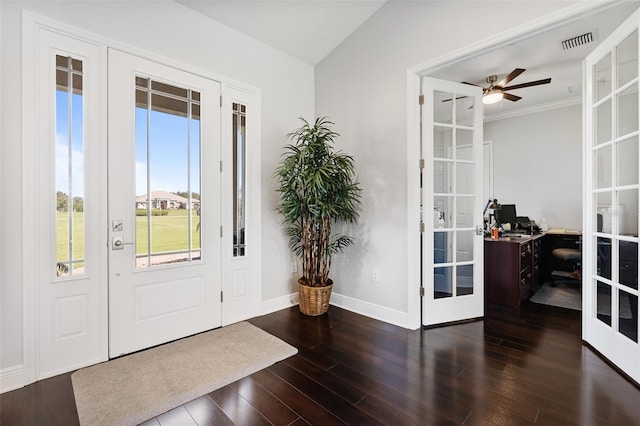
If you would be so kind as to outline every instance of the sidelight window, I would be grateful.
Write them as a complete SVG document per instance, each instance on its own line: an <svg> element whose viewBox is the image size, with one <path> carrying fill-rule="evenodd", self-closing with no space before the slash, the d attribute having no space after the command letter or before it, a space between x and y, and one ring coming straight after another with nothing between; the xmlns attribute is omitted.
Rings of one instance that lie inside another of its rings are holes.
<svg viewBox="0 0 640 426"><path fill-rule="evenodd" d="M85 244L84 207L84 138L83 129L84 125L83 98L83 62L70 56L56 55L55 132L55 179L56 201L55 213L56 241L56 273L58 277L78 275L84 273L84 248Z"/></svg>
<svg viewBox="0 0 640 426"><path fill-rule="evenodd" d="M246 204L246 106L238 103L233 103L233 192L233 257L245 256L245 252Z"/></svg>

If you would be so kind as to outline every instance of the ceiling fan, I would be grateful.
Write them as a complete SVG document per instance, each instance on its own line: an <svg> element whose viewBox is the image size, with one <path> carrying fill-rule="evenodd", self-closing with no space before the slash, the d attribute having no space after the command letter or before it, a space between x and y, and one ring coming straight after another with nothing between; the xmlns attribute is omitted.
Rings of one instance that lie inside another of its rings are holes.
<svg viewBox="0 0 640 426"><path fill-rule="evenodd" d="M494 104L502 99L506 99L514 102L522 99L522 97L506 92L513 90L551 83L551 78L542 79L525 83L508 86L506 85L525 71L525 69L520 68L516 68L497 83L497 75L492 75L488 76L485 81L489 86L483 88L483 104ZM476 84L467 82L462 82L465 84L481 87ZM451 101L451 99L446 99L442 102Z"/></svg>

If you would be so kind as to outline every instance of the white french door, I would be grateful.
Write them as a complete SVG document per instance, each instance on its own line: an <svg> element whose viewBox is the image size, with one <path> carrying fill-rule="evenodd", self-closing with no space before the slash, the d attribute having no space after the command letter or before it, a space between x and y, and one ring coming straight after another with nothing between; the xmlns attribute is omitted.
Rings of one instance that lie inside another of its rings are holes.
<svg viewBox="0 0 640 426"><path fill-rule="evenodd" d="M638 340L638 261L639 197L640 185L639 166L640 162L639 137L639 54L638 31L640 24L640 14L637 10L609 37L600 44L585 60L585 118L584 163L585 177L583 265L583 339L591 345L637 382L640 382L640 346Z"/></svg>
<svg viewBox="0 0 640 426"><path fill-rule="evenodd" d="M483 253L482 212L483 141L481 89L475 86L422 77L422 92L424 99L422 107L422 135L421 148L423 161L421 202L423 213L424 232L422 242L423 325L429 326L484 316Z"/></svg>
<svg viewBox="0 0 640 426"><path fill-rule="evenodd" d="M220 83L109 48L108 60L109 98L108 150L109 196L109 345L110 358L217 327L221 325L221 258Z"/></svg>

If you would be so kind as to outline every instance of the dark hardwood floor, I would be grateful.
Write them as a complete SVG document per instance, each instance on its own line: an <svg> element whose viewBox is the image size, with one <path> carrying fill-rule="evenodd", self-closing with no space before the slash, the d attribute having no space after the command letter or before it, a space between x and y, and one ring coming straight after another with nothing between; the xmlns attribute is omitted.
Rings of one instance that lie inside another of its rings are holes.
<svg viewBox="0 0 640 426"><path fill-rule="evenodd" d="M580 341L580 313L531 304L520 310L490 306L484 320L428 330L410 331L333 307L326 316L315 318L301 316L295 307L249 321L297 347L300 352L295 356L148 421L144 425L252 425L269 424L282 425L379 424L402 425L522 425L533 424L556 425L640 425L640 390L624 378ZM0 425L78 425L70 374L64 374L0 396Z"/></svg>

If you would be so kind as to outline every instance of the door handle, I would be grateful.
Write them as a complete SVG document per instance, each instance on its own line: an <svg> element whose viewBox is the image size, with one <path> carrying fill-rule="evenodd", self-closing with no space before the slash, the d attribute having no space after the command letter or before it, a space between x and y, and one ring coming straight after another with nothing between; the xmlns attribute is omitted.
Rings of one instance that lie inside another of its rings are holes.
<svg viewBox="0 0 640 426"><path fill-rule="evenodd" d="M112 238L112 250L123 250L125 245L132 245L135 243L125 243L124 241L124 237L120 236L115 236L113 237Z"/></svg>

